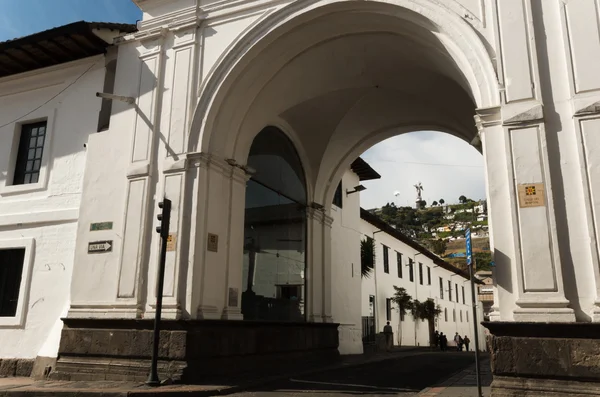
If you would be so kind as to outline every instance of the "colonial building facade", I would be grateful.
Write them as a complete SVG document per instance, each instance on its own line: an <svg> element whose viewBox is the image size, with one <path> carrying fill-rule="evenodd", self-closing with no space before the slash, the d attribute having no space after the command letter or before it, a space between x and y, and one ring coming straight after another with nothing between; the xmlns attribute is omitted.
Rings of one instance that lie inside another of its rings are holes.
<svg viewBox="0 0 600 397"><path fill-rule="evenodd" d="M297 335L294 344L273 342L269 352L361 351L360 310L349 305L361 283L336 257L333 202L340 179L362 152L390 136L425 128L450 133L478 147L484 154L491 242L495 264L494 305L490 311L496 395L517 395L526 383L540 396L548 386L573 394L572 382L585 390L599 387L594 366L577 358L598 347L600 279L597 224L599 177L597 138L600 94L598 5L596 1L346 0L282 1L135 0L144 14L135 31L116 38L115 92L123 101L113 101L108 128L88 138L78 214L65 217L77 220L70 299L62 333L56 372L67 378L90 377L99 372L117 375L111 362L142 373L145 341L154 311L159 239L154 229L157 204L164 196L173 201L172 228L166 270L163 317L173 320L165 332L176 347L161 353L164 370L192 373L220 353L194 341L210 335L247 342L252 335L281 334L281 321L267 327L242 319L248 301L255 318L272 315L259 308L272 306L258 296L259 291L299 302L277 310L287 319L287 335ZM287 258L274 254L288 283L267 287L265 279L247 293L253 252L258 252L256 233L264 231L268 224L289 225L285 236L265 239L295 253ZM245 358L264 353L259 344L238 343ZM14 180L12 153L2 175ZM26 170L20 178L38 183L44 178ZM30 138L39 138L41 125L26 127ZM559 362L553 352L571 351ZM102 92L113 86L97 80ZM294 265L305 269L297 276ZM268 212L251 209L273 207Z"/></svg>
<svg viewBox="0 0 600 397"><path fill-rule="evenodd" d="M415 320L409 312L402 317L392 299L396 291L394 287L404 288L413 300L424 301L431 298L441 311L434 323L434 329L445 334L448 339L450 348L455 346L453 339L457 332L463 338L467 335L471 342L470 351L475 350L474 321L472 299L469 274L458 269L443 260L424 247L405 236L368 211L361 209L361 229L362 238L373 238L375 242L376 261L372 274L362 279L362 297L361 307L364 326L372 323L376 332L381 332L384 325L389 321L394 331L394 345L411 346L429 346L430 341L428 321L420 319ZM482 305L478 302L476 308L480 351L486 349L485 330L480 323L483 319ZM480 285L477 279L475 286Z"/></svg>

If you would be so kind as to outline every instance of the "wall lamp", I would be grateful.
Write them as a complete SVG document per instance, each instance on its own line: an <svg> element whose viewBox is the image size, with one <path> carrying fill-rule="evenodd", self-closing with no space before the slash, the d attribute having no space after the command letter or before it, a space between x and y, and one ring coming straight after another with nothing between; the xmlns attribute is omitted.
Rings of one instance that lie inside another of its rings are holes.
<svg viewBox="0 0 600 397"><path fill-rule="evenodd" d="M353 191L346 190L346 194L347 196L354 193L359 192L366 190L366 189L367 188L362 185L357 185L359 186L355 186Z"/></svg>

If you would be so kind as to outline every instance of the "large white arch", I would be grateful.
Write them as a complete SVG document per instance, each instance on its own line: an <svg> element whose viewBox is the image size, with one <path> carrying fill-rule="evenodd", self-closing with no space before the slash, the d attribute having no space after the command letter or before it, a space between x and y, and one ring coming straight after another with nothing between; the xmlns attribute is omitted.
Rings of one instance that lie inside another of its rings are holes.
<svg viewBox="0 0 600 397"><path fill-rule="evenodd" d="M493 65L485 46L472 28L456 14L440 4L421 0L381 0L366 2L360 2L353 0L320 0L295 2L276 11L259 21L243 35L230 45L202 85L200 97L192 122L188 141L189 151L201 151L223 156L234 156L231 148L225 148L226 143L236 139L239 130L219 130L219 117L232 117L222 108L228 102L251 62L262 54L280 38L290 33L294 29L320 17L347 12L359 12L391 16L399 22L409 22L417 25L437 38L441 45L464 76L469 93L478 108L485 108L499 105L499 97L497 79ZM278 48L283 53L279 58L281 63L273 65L270 71L262 71L265 82L253 81L255 85L266 84L279 69L297 55L298 49L310 48L323 39L322 32L311 28L312 35L317 37L304 37L302 42L295 42L295 48ZM237 106L236 110L244 111Z"/></svg>

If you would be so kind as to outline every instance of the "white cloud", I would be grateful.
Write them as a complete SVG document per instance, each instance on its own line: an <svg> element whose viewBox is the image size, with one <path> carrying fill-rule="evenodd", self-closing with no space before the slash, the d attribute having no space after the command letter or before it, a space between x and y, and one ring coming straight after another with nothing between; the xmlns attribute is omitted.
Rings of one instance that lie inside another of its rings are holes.
<svg viewBox="0 0 600 397"><path fill-rule="evenodd" d="M361 207L366 208L380 207L388 202L394 202L398 205L404 206L409 205L413 206L416 198L415 184L421 182L424 188L422 195L428 206L433 202L442 198L448 203L456 203L461 194L475 200L485 199L485 181L483 156L467 142L445 133L430 131L420 131L401 135L386 140L372 147L361 156L366 161L383 177L378 180L362 182L368 189L361 193ZM394 197L394 192L399 192L398 196Z"/></svg>

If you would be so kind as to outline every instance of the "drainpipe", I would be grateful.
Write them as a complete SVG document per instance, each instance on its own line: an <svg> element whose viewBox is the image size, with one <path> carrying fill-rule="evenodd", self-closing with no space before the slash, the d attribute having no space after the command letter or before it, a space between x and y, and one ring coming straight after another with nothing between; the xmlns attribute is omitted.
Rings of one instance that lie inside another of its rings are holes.
<svg viewBox="0 0 600 397"><path fill-rule="evenodd" d="M418 282L416 273L417 273L416 269L417 267L416 256L421 254L423 253L419 252L415 254L414 254L412 260L413 258L413 278L415 285L415 296L414 300L418 300ZM418 321L417 320L413 318L413 319L415 323L414 331L415 337L415 346L417 346L418 345L417 340L417 325Z"/></svg>
<svg viewBox="0 0 600 397"><path fill-rule="evenodd" d="M378 299L378 295L377 272L377 268L376 261L375 259L373 270L374 274L375 292L375 299L374 306L375 320L376 336L379 331L379 326ZM372 237L375 244L375 234L383 231L381 230L377 230L372 233Z"/></svg>

